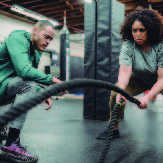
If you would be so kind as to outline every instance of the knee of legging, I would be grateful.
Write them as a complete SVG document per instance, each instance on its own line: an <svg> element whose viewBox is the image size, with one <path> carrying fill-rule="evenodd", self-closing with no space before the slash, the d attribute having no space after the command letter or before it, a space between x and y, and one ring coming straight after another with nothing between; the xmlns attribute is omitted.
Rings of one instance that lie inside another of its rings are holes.
<svg viewBox="0 0 163 163"><path fill-rule="evenodd" d="M111 111L112 110L116 102L116 97L117 93L113 91L112 90L110 97L109 106L111 107Z"/></svg>
<svg viewBox="0 0 163 163"><path fill-rule="evenodd" d="M25 84L30 86L33 87L37 87L37 83L34 81L26 81Z"/></svg>
<svg viewBox="0 0 163 163"><path fill-rule="evenodd" d="M111 99L115 99L117 95L117 92L113 91L111 93Z"/></svg>
<svg viewBox="0 0 163 163"><path fill-rule="evenodd" d="M13 84L14 82L14 85L18 85L24 82L23 79L17 76L15 77L10 81L12 86Z"/></svg>
<svg viewBox="0 0 163 163"><path fill-rule="evenodd" d="M112 110L115 104L116 104L116 100L117 92L112 91L111 94L110 98L109 105L111 108ZM125 104L124 104L120 107L121 109L119 110L123 110L125 108Z"/></svg>
<svg viewBox="0 0 163 163"><path fill-rule="evenodd" d="M37 93L37 88L38 86L36 82L34 81L27 81L23 82L23 84L19 90L21 91L17 94L23 94L29 92L33 93Z"/></svg>
<svg viewBox="0 0 163 163"><path fill-rule="evenodd" d="M27 81L26 83L25 81L25 86L28 86L31 90L35 90L36 91L38 86L36 82L34 81Z"/></svg>

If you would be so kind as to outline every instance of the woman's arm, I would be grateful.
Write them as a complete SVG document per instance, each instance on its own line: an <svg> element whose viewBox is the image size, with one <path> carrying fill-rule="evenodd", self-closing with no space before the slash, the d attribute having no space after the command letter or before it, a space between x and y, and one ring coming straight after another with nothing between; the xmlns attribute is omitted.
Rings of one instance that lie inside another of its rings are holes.
<svg viewBox="0 0 163 163"><path fill-rule="evenodd" d="M128 85L132 70L132 62L133 50L133 46L131 42L127 41L123 42L120 54L119 61L120 68L119 69L118 83L117 84L121 89L125 89L127 85Z"/></svg>
<svg viewBox="0 0 163 163"><path fill-rule="evenodd" d="M116 85L122 89L125 89L129 82L130 76L131 78L132 67L131 66L121 65L120 66L118 80L118 84Z"/></svg>
<svg viewBox="0 0 163 163"><path fill-rule="evenodd" d="M129 82L130 76L131 78L132 67L131 66L121 65L120 66L119 73L117 86L124 90L125 90L125 89ZM118 93L116 99L116 103L120 100L121 96L122 95ZM125 98L122 99L127 100Z"/></svg>
<svg viewBox="0 0 163 163"><path fill-rule="evenodd" d="M157 81L153 86L151 90L150 90L146 96L151 100L152 100L152 98L156 95L162 90L163 90L163 68L159 67L158 68L158 72L157 70L158 77Z"/></svg>

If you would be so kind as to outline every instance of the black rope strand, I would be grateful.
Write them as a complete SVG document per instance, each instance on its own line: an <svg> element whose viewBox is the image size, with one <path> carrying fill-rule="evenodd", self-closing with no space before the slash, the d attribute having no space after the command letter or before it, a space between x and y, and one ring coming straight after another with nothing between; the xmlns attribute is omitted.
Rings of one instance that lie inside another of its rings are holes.
<svg viewBox="0 0 163 163"><path fill-rule="evenodd" d="M65 91L66 90L82 87L95 87L109 89L121 94L123 96L131 102L136 104L139 105L141 104L138 100L132 97L127 93L123 90L116 86L108 82L98 80L88 79L74 79L76 80L65 81L62 83L58 84L45 88L46 89L42 91L29 98L24 100L23 102L12 105L11 104L11 108L2 115L0 115L0 128L1 128L6 125L11 121L20 116L24 113L31 109L42 102L43 101L52 96ZM107 153L109 149L111 141L111 138L113 134L114 127L113 127L115 123L117 114L119 107L123 102L124 101L120 101L120 103L115 105L112 115L110 123L108 128L109 132L108 136L107 137L107 141L106 145L105 145L100 158L100 162L98 163L103 163L107 155Z"/></svg>
<svg viewBox="0 0 163 163"><path fill-rule="evenodd" d="M101 80L85 79L76 79L74 80L66 81L62 83L54 85L50 87L45 88L45 90L36 94L32 97L29 98L25 100L21 103L18 103L11 106L10 110L4 113L4 115L1 115L0 118L0 126L8 125L6 124L10 121L13 121L16 117L21 115L21 114L26 112L34 107L39 104L46 99L51 97L51 96L70 89L82 87L96 87L110 89L121 94L122 95L127 99L132 102L138 105L140 105L140 102L136 99L132 97L127 93L123 90L116 86L108 82L100 81ZM9 113L13 112L12 113L12 114ZM9 114L10 116L10 117L8 116Z"/></svg>
<svg viewBox="0 0 163 163"><path fill-rule="evenodd" d="M98 163L104 163L105 160L109 149L111 144L111 142L113 135L114 128L117 116L118 111L120 107L120 106L124 104L124 99L121 98L120 100L114 107L111 118L108 128L108 132L109 130L107 137L107 141L101 153L101 155L100 159Z"/></svg>

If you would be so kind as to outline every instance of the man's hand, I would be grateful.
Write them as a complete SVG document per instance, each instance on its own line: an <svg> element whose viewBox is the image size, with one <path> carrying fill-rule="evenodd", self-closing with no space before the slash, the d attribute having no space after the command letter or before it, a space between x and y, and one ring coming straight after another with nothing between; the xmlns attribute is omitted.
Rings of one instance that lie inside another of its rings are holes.
<svg viewBox="0 0 163 163"><path fill-rule="evenodd" d="M44 109L47 110L51 109L51 102L52 104L51 98L49 98L47 99L44 101L43 100L43 105L48 104L48 107Z"/></svg>
<svg viewBox="0 0 163 163"><path fill-rule="evenodd" d="M61 92L60 95L63 95L68 93L68 91L64 91L66 92Z"/></svg>
<svg viewBox="0 0 163 163"><path fill-rule="evenodd" d="M53 81L52 84L58 84L62 82L62 81L58 79L53 77Z"/></svg>
<svg viewBox="0 0 163 163"><path fill-rule="evenodd" d="M64 82L58 79L53 77L53 83L51 84L58 84ZM65 92L61 92L60 95L63 95L68 93L68 91L63 91Z"/></svg>

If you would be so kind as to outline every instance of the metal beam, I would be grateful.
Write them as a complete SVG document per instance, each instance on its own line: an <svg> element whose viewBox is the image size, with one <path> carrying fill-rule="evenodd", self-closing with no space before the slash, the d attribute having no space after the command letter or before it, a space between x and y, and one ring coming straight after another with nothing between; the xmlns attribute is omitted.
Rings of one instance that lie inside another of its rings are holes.
<svg viewBox="0 0 163 163"><path fill-rule="evenodd" d="M72 16L68 16L66 17L67 21L69 19L74 19L83 18L83 15L80 15L73 18ZM55 19L59 21L63 21L63 16L59 18L54 18L56 17L52 18Z"/></svg>
<svg viewBox="0 0 163 163"><path fill-rule="evenodd" d="M151 3L154 3L163 2L163 0L151 0Z"/></svg>
<svg viewBox="0 0 163 163"><path fill-rule="evenodd" d="M66 12L66 16L71 16L72 18L74 14L75 15L80 14L80 11L78 9L75 13L73 10L67 12L67 9ZM61 11L55 14L54 13L54 17L63 17L64 11L65 10L61 10Z"/></svg>
<svg viewBox="0 0 163 163"><path fill-rule="evenodd" d="M61 10L62 9L58 10L55 10L54 7L52 11L44 12L43 13L43 14L48 15L49 15L61 12L63 13L64 10L66 10L66 12L67 12L71 11L70 12L73 10L70 9L65 9ZM72 11L74 12L76 10L78 10L82 7L76 7L75 10ZM83 5L83 7L84 7L84 6Z"/></svg>
<svg viewBox="0 0 163 163"><path fill-rule="evenodd" d="M68 25L69 24L76 23L77 22L81 22L79 23L84 22L84 18L79 18L81 19L74 19L70 20L72 19L66 21Z"/></svg>
<svg viewBox="0 0 163 163"><path fill-rule="evenodd" d="M3 0L0 2L8 2L13 0Z"/></svg>
<svg viewBox="0 0 163 163"><path fill-rule="evenodd" d="M72 24L74 25L68 24L66 25L70 26L69 25L74 27L79 26L84 26L84 23L79 23L77 24Z"/></svg>
<svg viewBox="0 0 163 163"><path fill-rule="evenodd" d="M73 11L74 9L74 7L68 2L70 1L65 1L68 7L69 6Z"/></svg>
<svg viewBox="0 0 163 163"><path fill-rule="evenodd" d="M137 2L137 0L117 0L118 2L123 3L124 3Z"/></svg>
<svg viewBox="0 0 163 163"><path fill-rule="evenodd" d="M33 0L29 1L24 1L20 3L22 4L28 4L37 2L44 1L42 0Z"/></svg>
<svg viewBox="0 0 163 163"><path fill-rule="evenodd" d="M66 5L62 4L64 5L60 4L61 5L50 5L45 7L41 7L38 9L36 10L40 12L41 11L42 12L52 10L63 8L65 7L66 9L67 5L65 4ZM77 3L72 3L71 6L73 5L74 6L78 6L82 7L83 6L84 8L84 5L80 5Z"/></svg>
<svg viewBox="0 0 163 163"><path fill-rule="evenodd" d="M36 9L41 7L44 6L44 7L50 5L60 4L62 2L56 1L58 2L53 2L49 3L44 1L42 2L38 3L40 4L35 4L29 7L29 9L34 9L32 8ZM22 2L22 4L23 4L23 3Z"/></svg>

